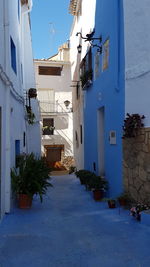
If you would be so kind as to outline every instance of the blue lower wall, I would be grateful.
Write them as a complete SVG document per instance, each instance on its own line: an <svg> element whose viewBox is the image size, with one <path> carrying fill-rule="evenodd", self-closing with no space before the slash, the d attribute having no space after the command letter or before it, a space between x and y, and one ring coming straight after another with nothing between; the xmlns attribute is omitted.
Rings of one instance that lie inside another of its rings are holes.
<svg viewBox="0 0 150 267"><path fill-rule="evenodd" d="M100 55L100 74L91 87L87 88L85 95L84 122L84 130L85 164L84 168L93 171L93 162L95 162L96 168L96 173L99 174L99 144L99 136L98 131L100 131L97 120L98 120L98 110L104 106L104 170L106 179L109 181L109 191L108 193L109 197L114 197L121 193L123 189L122 176L122 128L125 110L124 107L124 52L123 21L123 15L122 0L101 0L97 2L95 25L96 33L95 31L95 36L102 34L103 44L109 37L110 44L109 68L102 72L102 55ZM111 130L116 131L116 145L111 145L109 141L109 134ZM93 56L93 70L94 68L94 57L97 49L92 48Z"/></svg>

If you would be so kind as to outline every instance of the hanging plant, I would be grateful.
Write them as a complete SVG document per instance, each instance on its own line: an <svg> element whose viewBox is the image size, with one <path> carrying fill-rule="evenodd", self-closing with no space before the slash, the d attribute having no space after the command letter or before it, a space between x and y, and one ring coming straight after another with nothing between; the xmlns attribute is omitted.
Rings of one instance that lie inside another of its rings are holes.
<svg viewBox="0 0 150 267"><path fill-rule="evenodd" d="M139 129L140 129L145 126L144 125L142 121L145 117L144 115L140 116L139 114L131 114L131 116L128 112L127 115L127 116L125 120L124 119L123 132L124 130L123 138L129 138L136 137L138 133Z"/></svg>
<svg viewBox="0 0 150 267"><path fill-rule="evenodd" d="M27 119L29 124L34 124L35 120L35 115L32 111L32 108L30 106L26 106L27 115Z"/></svg>
<svg viewBox="0 0 150 267"><path fill-rule="evenodd" d="M30 88L28 92L28 97L31 98L36 98L37 96L37 90L34 88Z"/></svg>
<svg viewBox="0 0 150 267"><path fill-rule="evenodd" d="M91 70L87 70L89 71L85 71L83 74L83 75L80 76L80 78L82 85L82 89L85 85L86 87L87 82L92 81L93 77L93 71Z"/></svg>

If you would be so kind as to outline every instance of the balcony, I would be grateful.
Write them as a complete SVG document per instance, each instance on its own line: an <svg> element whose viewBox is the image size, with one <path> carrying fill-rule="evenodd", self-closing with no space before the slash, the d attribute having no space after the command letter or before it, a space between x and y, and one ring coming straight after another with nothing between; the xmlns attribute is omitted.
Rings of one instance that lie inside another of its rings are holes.
<svg viewBox="0 0 150 267"><path fill-rule="evenodd" d="M60 114L71 113L72 111L72 107L67 107L63 104L65 103L60 103L56 101L57 102L43 101L39 101L39 103L41 115L45 115Z"/></svg>

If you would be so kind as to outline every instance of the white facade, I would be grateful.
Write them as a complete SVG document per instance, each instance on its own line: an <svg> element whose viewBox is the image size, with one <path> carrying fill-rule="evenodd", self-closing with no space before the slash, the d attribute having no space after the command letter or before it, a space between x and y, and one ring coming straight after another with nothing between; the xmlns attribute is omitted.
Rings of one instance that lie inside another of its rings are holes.
<svg viewBox="0 0 150 267"><path fill-rule="evenodd" d="M11 204L11 186L10 169L15 166L16 153L28 153L32 151L38 155L40 155L40 142L39 119L37 104L37 100L33 100L36 118L37 122L33 125L29 125L26 118L25 100L26 92L29 88L33 87L35 88L31 42L29 15L31 5L31 1L16 1L4 0L0 2L0 37L1 41L0 58L0 109L1 117L0 134L1 138L0 153L0 166L1 164L0 173L0 207L1 218L6 213L10 212ZM32 143L30 141L32 137Z"/></svg>
<svg viewBox="0 0 150 267"><path fill-rule="evenodd" d="M150 12L150 2L147 0L139 1L141 0L124 0L124 16L125 52L125 72L126 76L125 85L125 115L127 112L131 114L137 113L146 117L144 121L145 127L150 127L150 110L149 106L150 92L149 83L150 85L150 20L149 16Z"/></svg>
<svg viewBox="0 0 150 267"><path fill-rule="evenodd" d="M63 145L64 147L64 157L73 157L73 142L72 133L73 129L72 106L72 93L70 85L71 85L71 68L69 58L69 49L68 44L64 44L63 46L59 48L59 53L51 58L45 59L38 59L34 61L35 65L36 85L41 112L41 129L43 126L43 119L53 119L54 129L53 134L42 134L42 152L45 153L45 146L50 146L48 147ZM52 70L56 68L60 69L60 75L55 75L52 73L48 75L41 75L39 72L39 68L44 68L42 67L52 68ZM64 103L67 99L70 103L67 109Z"/></svg>
<svg viewBox="0 0 150 267"><path fill-rule="evenodd" d="M74 138L74 150L75 164L78 169L84 169L84 144L81 140L81 133L84 137L83 108L85 104L83 99L85 99L84 95L87 92L83 92L80 85L79 66L82 60L85 56L88 50L89 42L85 42L80 36L81 35L76 36L77 32L81 32L84 38L87 34L92 32L94 28L95 22L95 16L96 0L70 0L70 12L74 17L72 28L70 36L70 52L71 70L71 74L73 90L73 120L74 124L73 128ZM82 50L80 54L78 53L77 48L78 44L82 46ZM78 83L79 87L78 98L77 96L76 87ZM82 128L82 134L81 131L81 126Z"/></svg>

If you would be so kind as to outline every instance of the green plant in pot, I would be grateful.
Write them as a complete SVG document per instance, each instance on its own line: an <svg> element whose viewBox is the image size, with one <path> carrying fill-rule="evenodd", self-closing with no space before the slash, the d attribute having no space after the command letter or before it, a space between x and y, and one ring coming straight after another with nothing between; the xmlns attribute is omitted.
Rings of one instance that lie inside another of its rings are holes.
<svg viewBox="0 0 150 267"><path fill-rule="evenodd" d="M90 189L93 191L93 196L95 200L101 200L103 198L104 194L104 193L108 188L108 184L107 180L100 176L96 176L96 175L91 178L93 179L90 179L89 184Z"/></svg>
<svg viewBox="0 0 150 267"><path fill-rule="evenodd" d="M29 124L33 125L35 122L35 115L32 111L32 108L30 106L26 106L27 116L27 120Z"/></svg>
<svg viewBox="0 0 150 267"><path fill-rule="evenodd" d="M89 81L92 81L93 77L93 71L92 70L88 70L84 72L80 77L80 78L82 85L82 89L85 85L86 87L86 83Z"/></svg>
<svg viewBox="0 0 150 267"><path fill-rule="evenodd" d="M118 196L117 199L120 205L123 206L128 206L132 200L131 199L128 193L126 192L124 192Z"/></svg>
<svg viewBox="0 0 150 267"><path fill-rule="evenodd" d="M32 203L32 199L35 194L39 195L41 202L43 201L43 195L46 194L47 189L53 185L50 183L50 179L51 179L49 175L50 171L49 167L48 167L44 158L38 158L32 153L28 155L20 155L20 157L18 160L18 168L14 168L11 170L12 188L13 192L17 195L19 202L19 207L22 208L30 208Z"/></svg>
<svg viewBox="0 0 150 267"><path fill-rule="evenodd" d="M80 180L80 182L81 184L86 186L86 189L90 189L89 184L89 183L91 179L92 178L96 175L92 172L88 170L83 170L85 169L77 171L76 170L75 174Z"/></svg>

